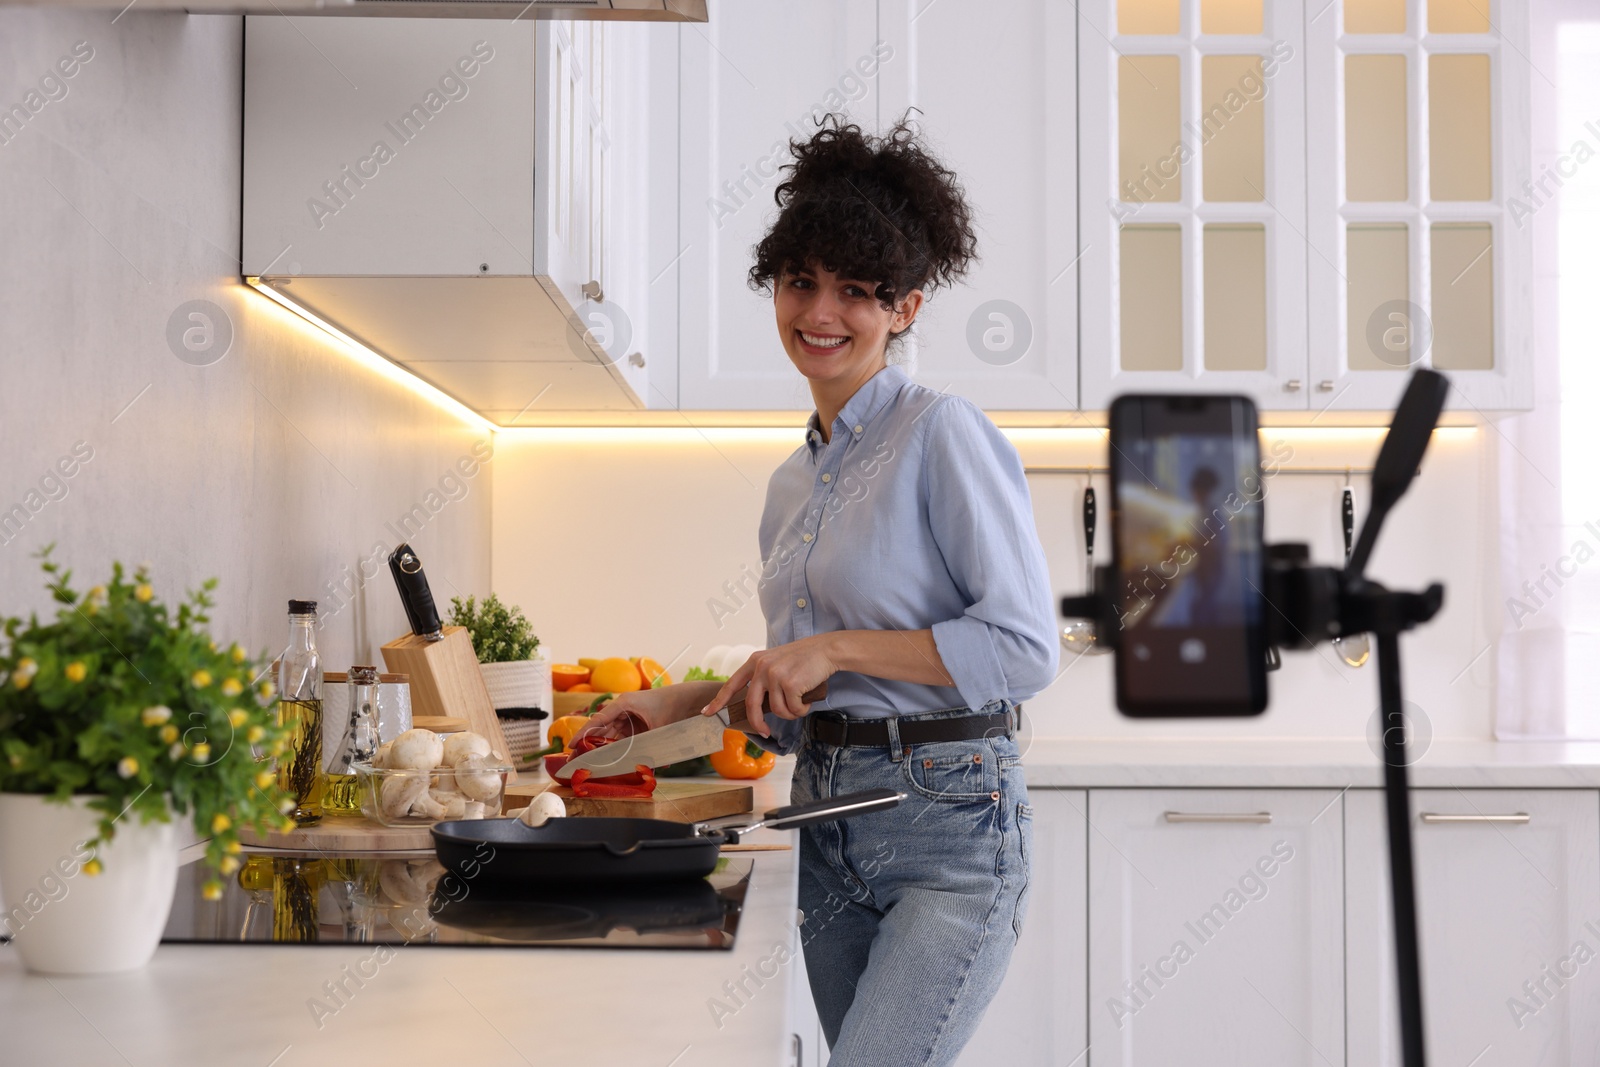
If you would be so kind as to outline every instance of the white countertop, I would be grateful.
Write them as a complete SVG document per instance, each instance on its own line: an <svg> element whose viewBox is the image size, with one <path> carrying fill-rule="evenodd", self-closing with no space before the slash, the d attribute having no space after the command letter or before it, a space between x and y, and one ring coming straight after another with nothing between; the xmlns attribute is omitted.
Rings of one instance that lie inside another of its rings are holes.
<svg viewBox="0 0 1600 1067"><path fill-rule="evenodd" d="M1382 788L1383 763L1362 738L1240 740L1153 738L1036 738L1025 746L1024 761L1029 788L1270 788ZM1433 739L1409 768L1409 782L1413 788L1600 788L1600 742L1502 742L1486 740Z"/></svg>
<svg viewBox="0 0 1600 1067"><path fill-rule="evenodd" d="M793 966L785 966L719 1026L708 1003L783 945L797 951L795 851L747 852L755 867L732 951L400 948L336 1015L323 1016L321 1029L307 1002L345 967L371 956L373 946L162 946L144 971L97 978L49 978L27 975L10 948L0 948L0 1062L25 1067L60 1064L171 1067L293 1067L297 1065L470 1064L474 1067L586 1063L670 1067L763 1067L787 1062L786 1003ZM781 761L776 771L756 784L758 812L787 802L790 761ZM793 843L795 831L759 831L745 840Z"/></svg>

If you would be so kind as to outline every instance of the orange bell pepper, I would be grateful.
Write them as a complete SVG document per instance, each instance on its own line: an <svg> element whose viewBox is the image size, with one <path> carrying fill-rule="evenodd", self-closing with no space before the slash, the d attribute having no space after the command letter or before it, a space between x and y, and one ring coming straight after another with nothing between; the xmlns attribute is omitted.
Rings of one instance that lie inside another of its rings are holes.
<svg viewBox="0 0 1600 1067"><path fill-rule="evenodd" d="M759 779L771 771L776 761L776 755L751 742L742 731L730 729L724 731L724 748L710 756L713 769L723 778L743 780Z"/></svg>
<svg viewBox="0 0 1600 1067"><path fill-rule="evenodd" d="M570 751L573 736L580 730L587 726L589 722L587 715L568 715L557 718L553 721L547 731L547 736L550 742L561 741L563 751Z"/></svg>

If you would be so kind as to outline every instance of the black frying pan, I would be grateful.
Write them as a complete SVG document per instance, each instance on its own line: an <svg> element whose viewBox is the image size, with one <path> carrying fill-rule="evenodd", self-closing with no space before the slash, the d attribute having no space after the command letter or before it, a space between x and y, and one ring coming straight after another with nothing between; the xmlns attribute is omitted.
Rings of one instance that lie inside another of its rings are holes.
<svg viewBox="0 0 1600 1067"><path fill-rule="evenodd" d="M713 872L721 846L738 842L740 835L761 827L787 829L892 808L906 795L883 787L771 810L754 823L725 826L636 818L578 817L552 819L540 827L531 827L515 818L449 821L433 825L432 834L440 864L460 877L499 885L586 882L639 882L702 878Z"/></svg>

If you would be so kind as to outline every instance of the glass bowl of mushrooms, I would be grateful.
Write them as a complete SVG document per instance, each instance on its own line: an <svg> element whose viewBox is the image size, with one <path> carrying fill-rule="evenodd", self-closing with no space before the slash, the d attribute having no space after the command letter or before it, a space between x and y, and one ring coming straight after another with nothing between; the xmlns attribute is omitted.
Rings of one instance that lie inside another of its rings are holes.
<svg viewBox="0 0 1600 1067"><path fill-rule="evenodd" d="M505 786L516 772L514 766L492 751L486 738L470 732L442 736L425 729L412 729L380 747L370 763L355 763L352 768L358 777L362 813L370 820L389 827L425 826L442 821L500 816Z"/></svg>

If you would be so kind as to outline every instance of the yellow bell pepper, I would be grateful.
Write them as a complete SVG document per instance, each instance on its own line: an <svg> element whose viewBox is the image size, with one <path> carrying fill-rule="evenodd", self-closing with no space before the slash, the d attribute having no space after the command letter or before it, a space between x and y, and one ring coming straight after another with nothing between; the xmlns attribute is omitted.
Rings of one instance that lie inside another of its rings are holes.
<svg viewBox="0 0 1600 1067"><path fill-rule="evenodd" d="M572 739L574 735L588 725L589 719L587 715L567 715L556 719L552 722L547 732L548 739L552 742L560 740L562 744L562 751L570 750Z"/></svg>
<svg viewBox="0 0 1600 1067"><path fill-rule="evenodd" d="M710 758L713 769L724 778L741 780L758 779L770 772L775 765L776 757L774 753L763 750L748 739L742 731L730 729L724 731L724 746L722 750L712 754Z"/></svg>

